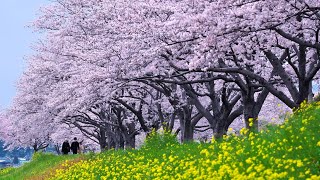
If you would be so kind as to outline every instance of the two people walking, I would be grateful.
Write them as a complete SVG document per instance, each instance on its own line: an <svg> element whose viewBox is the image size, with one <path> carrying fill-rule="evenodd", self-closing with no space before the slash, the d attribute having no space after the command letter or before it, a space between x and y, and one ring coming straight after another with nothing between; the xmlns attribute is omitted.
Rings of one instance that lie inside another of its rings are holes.
<svg viewBox="0 0 320 180"><path fill-rule="evenodd" d="M70 151L71 150L73 154L77 154L82 152L82 145L81 147L79 142L78 142L76 137L75 137L73 142L71 143L71 147L70 145L68 141L69 140L64 141L62 145L62 153L64 154L68 154Z"/></svg>

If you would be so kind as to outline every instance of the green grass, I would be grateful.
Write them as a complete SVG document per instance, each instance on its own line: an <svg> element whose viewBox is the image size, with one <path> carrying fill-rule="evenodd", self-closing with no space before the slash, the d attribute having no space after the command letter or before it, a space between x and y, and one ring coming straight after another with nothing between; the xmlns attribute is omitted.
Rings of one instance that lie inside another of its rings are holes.
<svg viewBox="0 0 320 180"><path fill-rule="evenodd" d="M12 167L1 170L0 171L0 180L15 180L30 179L28 178L34 179L31 177L37 176L41 177L42 176L46 176L50 175L46 173L67 160L72 160L80 157L81 156L77 155L59 156L52 154L37 153L33 155L32 161L26 163L22 166L18 168L14 168Z"/></svg>
<svg viewBox="0 0 320 180"><path fill-rule="evenodd" d="M277 126L270 126L262 132L254 133L244 129L241 136L229 136L217 141L210 143L194 143L179 144L173 136L167 133L161 134L153 134L141 149L137 150L116 151L112 150L98 154L88 155L85 159L68 164L65 163L65 158L75 158L71 156L40 155L30 163L14 170L10 169L6 176L2 176L0 171L0 179L21 179L41 174L47 174L51 163L60 164L52 172L55 174L49 178L54 179L120 179L170 179L294 179L320 179L320 103L309 105L303 104L301 109L297 110L294 115L288 118L283 125ZM21 176L25 173L30 174L27 176ZM40 169L42 163L45 165Z"/></svg>

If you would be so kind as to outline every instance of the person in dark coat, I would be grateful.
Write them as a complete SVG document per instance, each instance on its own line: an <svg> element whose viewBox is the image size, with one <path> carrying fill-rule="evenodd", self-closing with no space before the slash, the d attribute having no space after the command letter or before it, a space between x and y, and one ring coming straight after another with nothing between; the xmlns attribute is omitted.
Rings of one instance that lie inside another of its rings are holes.
<svg viewBox="0 0 320 180"><path fill-rule="evenodd" d="M73 153L73 154L77 154L79 151L79 142L78 142L76 137L75 136L74 140L71 145L71 149Z"/></svg>
<svg viewBox="0 0 320 180"><path fill-rule="evenodd" d="M67 154L70 152L70 145L68 141L69 140L65 140L62 145L62 153L66 155Z"/></svg>

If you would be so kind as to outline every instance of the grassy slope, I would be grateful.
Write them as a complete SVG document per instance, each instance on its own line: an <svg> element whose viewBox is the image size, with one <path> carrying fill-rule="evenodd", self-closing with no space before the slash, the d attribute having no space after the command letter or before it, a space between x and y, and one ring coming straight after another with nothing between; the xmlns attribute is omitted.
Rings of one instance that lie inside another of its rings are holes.
<svg viewBox="0 0 320 180"><path fill-rule="evenodd" d="M81 158L80 156L76 155L62 156L58 156L51 154L36 154L35 156L34 154L32 161L24 164L22 167L16 168L7 168L3 170L0 171L0 180L5 180L14 179L18 180L27 179L42 179L50 176L49 171L53 171L57 168L59 168L59 165L67 160L71 161L77 159Z"/></svg>
<svg viewBox="0 0 320 180"><path fill-rule="evenodd" d="M170 135L156 135L151 138L142 149L138 150L124 151L110 151L88 157L88 159L72 163L73 165L63 164L54 170L55 174L51 179L111 179L115 178L130 179L243 179L287 179L291 178L300 179L320 179L320 167L319 163L320 157L320 104L314 104L307 107L305 106L286 121L285 125L270 127L266 131L259 133L250 133L245 130L242 131L243 136L237 137L236 136L225 138L223 141L206 144L191 143L180 145ZM57 157L36 159L30 164L17 169L13 172L21 177L22 172L37 174L46 170L36 167L41 164L62 161L64 157ZM16 177L13 175L7 177Z"/></svg>

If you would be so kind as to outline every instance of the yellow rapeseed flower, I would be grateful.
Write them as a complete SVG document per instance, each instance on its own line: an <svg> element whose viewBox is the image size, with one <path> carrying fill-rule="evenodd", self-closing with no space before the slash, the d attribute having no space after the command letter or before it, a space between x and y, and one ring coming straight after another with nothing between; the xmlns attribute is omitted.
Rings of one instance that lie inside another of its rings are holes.
<svg viewBox="0 0 320 180"><path fill-rule="evenodd" d="M209 152L207 149L202 149L204 150L200 151L200 154L205 155L207 157L208 157L210 153Z"/></svg>
<svg viewBox="0 0 320 180"><path fill-rule="evenodd" d="M248 164L252 164L253 162L251 158L249 158L244 161Z"/></svg>

